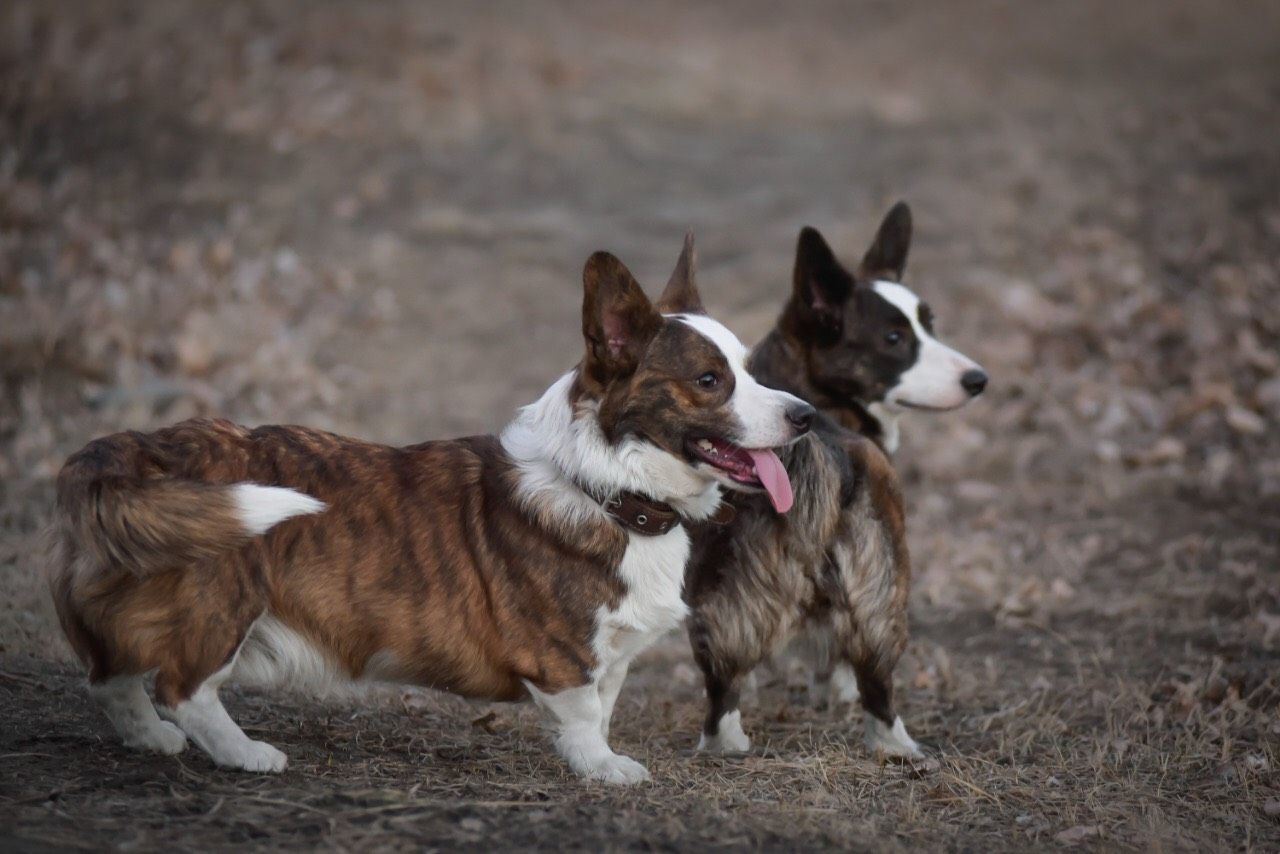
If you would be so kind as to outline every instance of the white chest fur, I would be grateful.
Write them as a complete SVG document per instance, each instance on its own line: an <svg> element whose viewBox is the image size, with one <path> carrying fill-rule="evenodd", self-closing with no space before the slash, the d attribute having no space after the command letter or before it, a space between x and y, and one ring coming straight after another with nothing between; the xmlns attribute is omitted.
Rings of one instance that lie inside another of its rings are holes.
<svg viewBox="0 0 1280 854"><path fill-rule="evenodd" d="M881 403L877 402L868 405L868 412L881 423L883 446L887 453L894 454L898 449L900 437L899 426L899 414L890 410Z"/></svg>
<svg viewBox="0 0 1280 854"><path fill-rule="evenodd" d="M663 634L679 626L688 611L682 595L685 568L689 555L689 537L683 526L677 526L667 533L656 537L630 533L628 546L619 570L627 589L618 607L612 611L603 606L598 613L595 646L600 668L605 669L617 663L627 661Z"/></svg>

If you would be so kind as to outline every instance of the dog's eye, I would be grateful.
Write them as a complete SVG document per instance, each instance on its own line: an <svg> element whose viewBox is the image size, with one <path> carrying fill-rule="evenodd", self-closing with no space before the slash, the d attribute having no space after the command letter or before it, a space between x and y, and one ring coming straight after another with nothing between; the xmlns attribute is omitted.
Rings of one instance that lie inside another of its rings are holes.
<svg viewBox="0 0 1280 854"><path fill-rule="evenodd" d="M900 343L903 339L903 333L897 330L889 331L885 336L885 343L890 346L894 346Z"/></svg>
<svg viewBox="0 0 1280 854"><path fill-rule="evenodd" d="M698 377L696 381L699 386L704 389L713 389L719 384L719 378L717 374L713 372L707 372Z"/></svg>

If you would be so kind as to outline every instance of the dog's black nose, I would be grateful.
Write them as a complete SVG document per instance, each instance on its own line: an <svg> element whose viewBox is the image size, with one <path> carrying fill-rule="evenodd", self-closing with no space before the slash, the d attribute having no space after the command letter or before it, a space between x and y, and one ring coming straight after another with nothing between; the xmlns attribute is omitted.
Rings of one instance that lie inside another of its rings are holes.
<svg viewBox="0 0 1280 854"><path fill-rule="evenodd" d="M967 393L971 396L976 396L982 393L986 386L988 381L988 377L986 373L980 369L972 369L965 372L960 379L960 383Z"/></svg>
<svg viewBox="0 0 1280 854"><path fill-rule="evenodd" d="M791 424L796 430L798 435L802 435L808 432L811 426L815 413L814 407L806 403L801 402L788 409L786 417Z"/></svg>

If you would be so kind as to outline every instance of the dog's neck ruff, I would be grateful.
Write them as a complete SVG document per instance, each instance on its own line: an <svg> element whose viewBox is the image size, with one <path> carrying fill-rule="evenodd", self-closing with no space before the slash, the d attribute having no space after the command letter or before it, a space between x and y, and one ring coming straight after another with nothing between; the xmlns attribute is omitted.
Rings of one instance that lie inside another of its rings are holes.
<svg viewBox="0 0 1280 854"><path fill-rule="evenodd" d="M630 436L613 445L605 438L595 414L597 402L590 400L571 401L570 394L577 372L571 371L560 378L538 401L523 408L501 434L501 444L521 472L517 491L523 500L550 510L560 521L572 524L604 519L642 534L668 511L676 518L667 531L683 520L700 521L713 517L721 503L719 485L694 473L686 463L648 443ZM629 495L635 499L610 508L605 502L620 500ZM658 510L656 518L642 508L646 503ZM630 524L613 511L626 508Z"/></svg>

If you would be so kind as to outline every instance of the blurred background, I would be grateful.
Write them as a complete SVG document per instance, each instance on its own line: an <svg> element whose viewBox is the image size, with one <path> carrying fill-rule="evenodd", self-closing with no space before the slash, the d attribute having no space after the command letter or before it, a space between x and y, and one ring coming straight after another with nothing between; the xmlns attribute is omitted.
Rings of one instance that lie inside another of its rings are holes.
<svg viewBox="0 0 1280 854"><path fill-rule="evenodd" d="M907 199L917 222L906 282L934 306L941 338L982 362L993 378L988 393L960 414L908 419L897 463L905 481L916 579L907 702L981 706L995 684L1091 701L1134 683L1134 714L1188 715L1235 708L1234 744L1275 742L1280 634L1280 355L1280 3L1112 2L586 3L8 2L0 10L0 662L68 661L48 621L33 556L61 460L96 435L215 414L247 423L297 422L396 443L495 430L579 358L580 265L595 248L615 251L656 295L689 227L698 234L701 291L711 311L751 343L768 330L788 291L796 233L811 223L855 264L891 202ZM682 639L654 659L682 663ZM684 670L690 715L699 689Z"/></svg>

